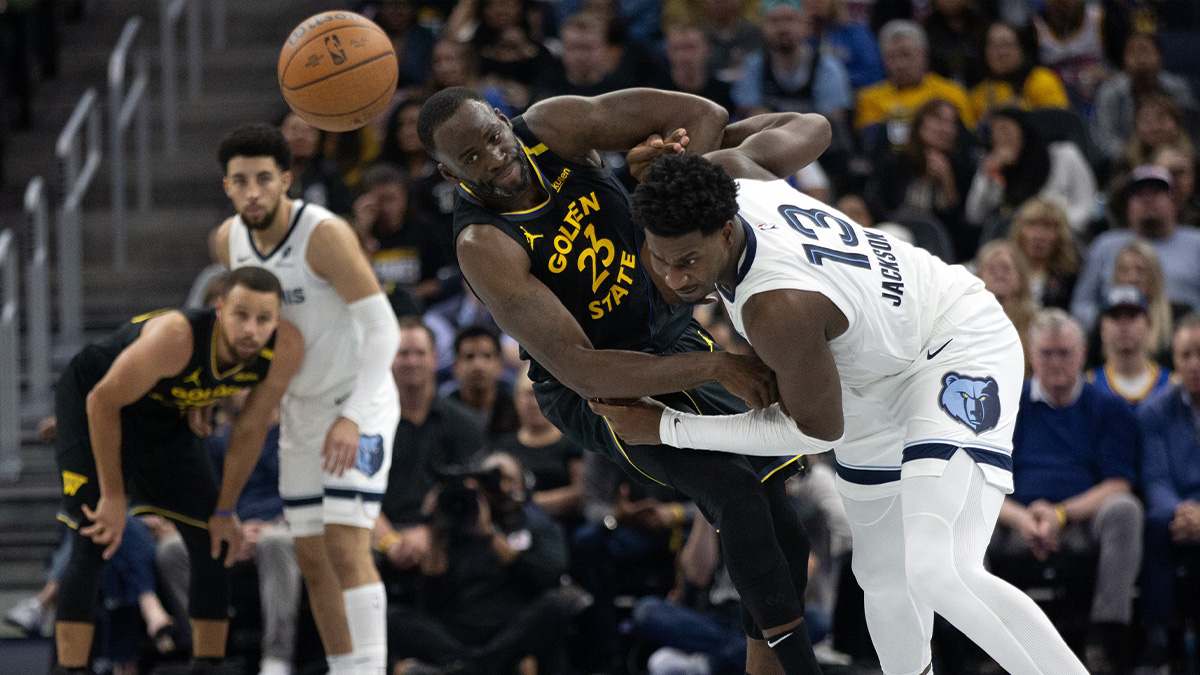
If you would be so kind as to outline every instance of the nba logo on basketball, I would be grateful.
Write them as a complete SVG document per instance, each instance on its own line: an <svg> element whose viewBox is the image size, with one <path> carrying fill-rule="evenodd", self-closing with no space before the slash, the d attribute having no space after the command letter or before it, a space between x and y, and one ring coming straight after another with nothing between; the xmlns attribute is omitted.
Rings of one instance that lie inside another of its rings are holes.
<svg viewBox="0 0 1200 675"><path fill-rule="evenodd" d="M341 65L346 61L346 57L341 45L339 38L335 34L325 38L325 44L335 65Z"/></svg>

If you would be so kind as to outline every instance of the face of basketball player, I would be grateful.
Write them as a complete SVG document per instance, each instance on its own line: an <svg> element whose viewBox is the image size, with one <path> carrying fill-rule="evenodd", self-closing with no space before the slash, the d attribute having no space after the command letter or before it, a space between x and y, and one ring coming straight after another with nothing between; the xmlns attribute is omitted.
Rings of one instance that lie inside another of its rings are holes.
<svg viewBox="0 0 1200 675"><path fill-rule="evenodd" d="M230 289L217 303L217 313L221 336L226 346L237 361L244 363L254 359L268 341L278 325L280 317L280 298L275 293L255 291L240 284Z"/></svg>
<svg viewBox="0 0 1200 675"><path fill-rule="evenodd" d="M463 183L473 194L484 200L507 200L519 196L530 186L532 175L530 166L508 119L482 102L468 101L434 133L435 146L444 176L449 180Z"/></svg>
<svg viewBox="0 0 1200 675"><path fill-rule="evenodd" d="M256 157L235 156L228 161L223 185L226 193L233 203L236 210L248 228L255 230L266 229L274 223L283 197L290 186L292 174L278 165L273 158L268 156Z"/></svg>
<svg viewBox="0 0 1200 675"><path fill-rule="evenodd" d="M698 230L679 237L661 237L646 231L646 242L653 268L663 279L666 285L684 302L697 303L716 290L716 284L729 274L735 245L734 224L728 221L720 230L705 237Z"/></svg>

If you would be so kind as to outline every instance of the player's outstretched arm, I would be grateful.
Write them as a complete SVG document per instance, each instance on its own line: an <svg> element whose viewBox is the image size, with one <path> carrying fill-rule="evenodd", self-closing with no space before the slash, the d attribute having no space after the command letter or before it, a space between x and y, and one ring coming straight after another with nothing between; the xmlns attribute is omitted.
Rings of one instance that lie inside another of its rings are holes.
<svg viewBox="0 0 1200 675"><path fill-rule="evenodd" d="M724 108L703 98L689 94L642 88L622 90L594 97L564 96L554 97L535 104L522 117L535 136L561 157L582 163L595 151L628 151L655 133L665 138L680 128L686 130L690 151L702 154L719 148L729 115Z"/></svg>
<svg viewBox="0 0 1200 675"><path fill-rule="evenodd" d="M399 346L399 325L390 304L383 293L351 227L339 218L321 221L313 231L307 251L307 260L315 273L329 281L346 303L363 336L359 369L351 395L344 405L341 416L328 433L323 451L326 471L339 475L352 465L357 450L359 427L366 416L370 402L386 378L391 376L391 365Z"/></svg>
<svg viewBox="0 0 1200 675"><path fill-rule="evenodd" d="M786 178L816 160L827 148L832 137L831 125L821 114L772 113L755 116L727 126L719 149L705 154L706 158L724 167L731 177L767 180Z"/></svg>
<svg viewBox="0 0 1200 675"><path fill-rule="evenodd" d="M531 275L529 259L518 244L494 227L474 224L466 229L458 237L457 250L460 267L473 288L489 309L500 328L517 340L536 361L545 367L561 382L585 398L635 398L691 389L708 382L719 381L754 408L770 405L774 400L773 378L768 370L753 360L724 352L659 356L629 351L595 349L578 323L548 287Z"/></svg>
<svg viewBox="0 0 1200 675"><path fill-rule="evenodd" d="M216 506L217 512L234 512L241 492L259 457L277 408L291 380L299 369L304 357L304 343L299 331L289 323L280 322L276 330L274 354L265 379L251 390L245 405L233 421L230 440L224 463L221 487ZM241 533L236 516L214 516L209 519L209 527L213 559L219 555L222 541L228 544L225 563L228 568L236 561L240 546Z"/></svg>
<svg viewBox="0 0 1200 675"><path fill-rule="evenodd" d="M748 338L766 365L775 371L779 388L780 404L738 415L701 416L668 409L649 399L625 407L592 403L592 410L606 417L618 435L633 444L657 444L758 456L784 456L825 452L838 445L844 433L840 381L828 340L845 330L846 319L831 301L820 294L793 290L774 290L754 295L742 310Z"/></svg>
<svg viewBox="0 0 1200 675"><path fill-rule="evenodd" d="M86 404L90 439L97 466L100 500L94 513L85 505L85 514L94 522L80 530L81 534L91 537L97 544L107 545L103 558L111 558L119 545L123 532L127 507L121 466L121 409L144 397L159 380L176 375L182 371L192 356L193 346L192 328L186 318L180 312L169 312L148 320L140 336L119 354L106 374L87 395Z"/></svg>

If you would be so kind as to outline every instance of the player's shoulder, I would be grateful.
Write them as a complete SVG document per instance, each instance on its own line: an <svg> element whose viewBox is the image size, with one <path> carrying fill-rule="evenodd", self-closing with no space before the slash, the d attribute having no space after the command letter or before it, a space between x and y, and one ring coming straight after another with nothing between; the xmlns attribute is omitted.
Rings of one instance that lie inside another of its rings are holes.
<svg viewBox="0 0 1200 675"><path fill-rule="evenodd" d="M143 339L162 345L168 349L186 346L190 349L194 339L194 331L192 318L183 311L174 309L161 312L146 320L141 335Z"/></svg>

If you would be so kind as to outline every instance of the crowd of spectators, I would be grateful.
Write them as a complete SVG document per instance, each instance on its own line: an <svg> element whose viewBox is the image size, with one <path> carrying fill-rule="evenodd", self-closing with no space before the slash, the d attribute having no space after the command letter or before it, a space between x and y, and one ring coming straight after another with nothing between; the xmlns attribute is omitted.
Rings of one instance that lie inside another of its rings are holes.
<svg viewBox="0 0 1200 675"><path fill-rule="evenodd" d="M712 528L681 495L631 482L615 464L573 446L539 413L513 341L502 333L457 271L450 233L454 192L416 138L416 117L423 99L444 86L472 86L510 117L546 97L648 86L691 92L721 103L734 119L777 110L820 113L834 126L833 143L821 160L788 180L868 226L878 227L976 271L1020 331L1028 359L1013 456L1016 490L1004 504L989 556L997 572L1028 589L1050 585L1067 600L1050 613L1062 630L1082 624L1076 645L1094 672L1128 673L1137 665L1184 673L1186 627L1200 601L1200 230L1195 148L1200 126L1194 93L1200 71L1173 73L1164 67L1200 34L1200 8L1187 3L1140 0L578 0L458 0L457 4L401 0L357 4L390 35L401 65L396 101L374 124L344 135L323 133L288 113L277 120L293 150L293 196L326 206L351 221L403 326L394 372L403 406L388 489L372 539L389 593L390 648L398 673L464 672L598 672L636 661L653 672L742 673L736 594L723 574ZM862 621L830 618L853 613L846 529L825 457L792 491L814 534L808 626L827 663L863 656ZM260 570L263 673L291 674L301 590L287 558L290 543L269 500L243 505L255 526L242 562ZM163 524L154 522L160 592L169 610L180 605L178 544ZM186 644L185 622L141 608L160 649ZM730 350L745 349L717 307L696 310L717 340ZM609 168L630 182L621 154L605 154ZM52 587L18 616L53 605ZM255 473L270 484L270 451Z"/></svg>

